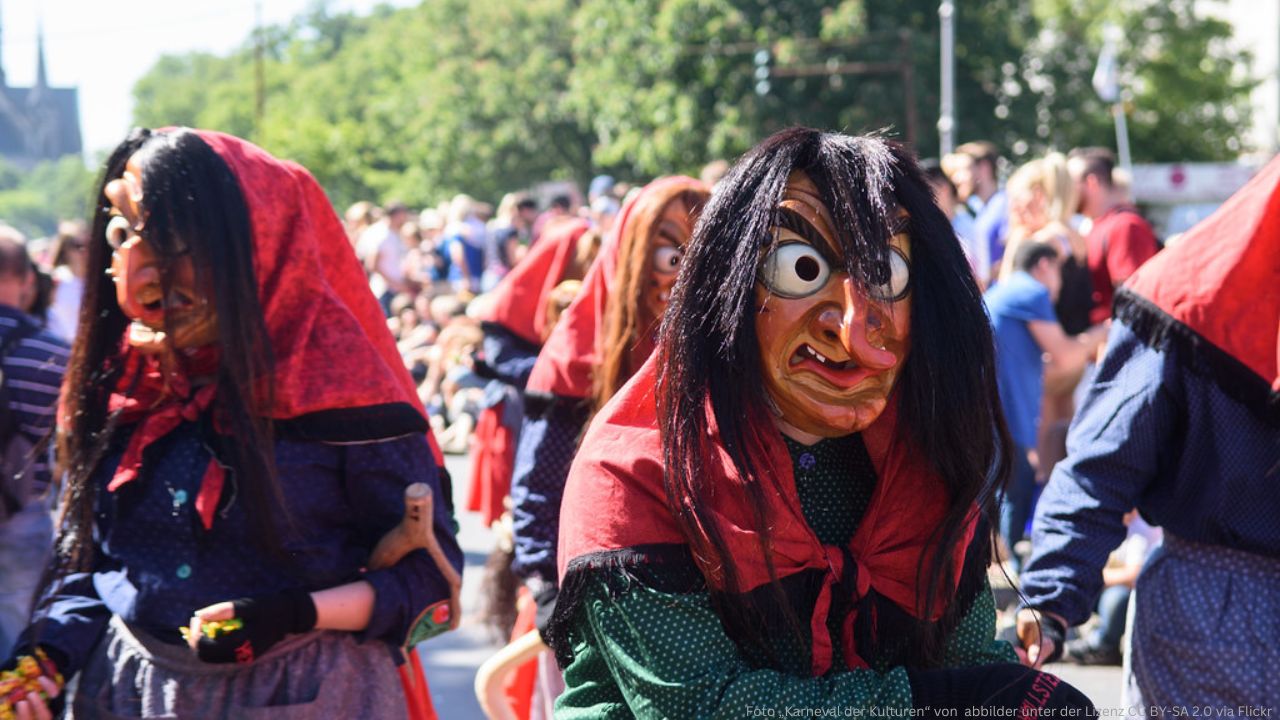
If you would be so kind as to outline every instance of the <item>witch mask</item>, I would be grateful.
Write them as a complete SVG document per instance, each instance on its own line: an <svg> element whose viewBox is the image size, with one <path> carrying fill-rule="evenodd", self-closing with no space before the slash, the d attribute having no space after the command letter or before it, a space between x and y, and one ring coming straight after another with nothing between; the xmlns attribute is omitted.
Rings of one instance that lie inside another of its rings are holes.
<svg viewBox="0 0 1280 720"><path fill-rule="evenodd" d="M891 239L887 270L881 282L863 291L845 270L844 251L831 214L814 183L799 171L790 178L778 209L774 243L765 248L756 286L756 329L765 386L780 431L806 444L863 430L878 418L886 406L909 349L911 243L900 222Z"/></svg>
<svg viewBox="0 0 1280 720"><path fill-rule="evenodd" d="M161 353L170 341L173 349L182 350L202 347L216 342L218 330L216 313L212 302L200 288L194 263L188 251L166 258L143 236L147 215L144 205L143 174L138 155L128 159L123 176L107 183L103 191L111 205L111 218L107 225L105 241L113 248L110 270L120 308L132 321L128 335L128 343L143 352Z"/></svg>

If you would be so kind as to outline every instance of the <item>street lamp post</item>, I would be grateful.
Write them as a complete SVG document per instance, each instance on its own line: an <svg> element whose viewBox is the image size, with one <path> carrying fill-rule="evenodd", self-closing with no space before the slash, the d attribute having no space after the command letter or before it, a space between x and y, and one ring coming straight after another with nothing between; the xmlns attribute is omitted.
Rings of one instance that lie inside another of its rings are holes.
<svg viewBox="0 0 1280 720"><path fill-rule="evenodd" d="M955 126L954 111L954 17L955 9L953 0L941 0L938 11L941 27L941 85L940 94L941 98L940 115L937 124L940 135L940 144L939 151L940 157L951 153L955 148L954 133Z"/></svg>

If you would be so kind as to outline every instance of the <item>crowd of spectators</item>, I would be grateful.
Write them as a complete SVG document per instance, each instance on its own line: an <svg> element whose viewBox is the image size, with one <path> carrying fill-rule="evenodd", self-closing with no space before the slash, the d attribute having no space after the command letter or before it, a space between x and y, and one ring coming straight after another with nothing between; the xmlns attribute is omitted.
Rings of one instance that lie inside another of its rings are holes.
<svg viewBox="0 0 1280 720"><path fill-rule="evenodd" d="M380 206L364 201L351 205L344 214L347 233L369 276L371 290L380 301L404 359L418 385L420 395L444 451L452 453L466 453L489 380L476 372L473 363L482 346L481 320L485 314L489 294L548 229L568 220L585 217L594 229L582 237L577 260L585 268L631 187L600 175L592 182L586 204L579 201L574 193L556 194L542 202L526 192L505 194L496 207L461 193L435 207L412 209L397 200ZM572 287L557 295L562 306L572 301Z"/></svg>
<svg viewBox="0 0 1280 720"><path fill-rule="evenodd" d="M1006 572L1015 581L1032 549L1029 531L1037 499L1056 463L1065 457L1067 429L1075 413L1077 391L1085 386L1104 350L1115 290L1161 248L1156 235L1131 200L1128 177L1108 149L1084 148L1034 158L1011 170L1006 183L999 183L1004 162L991 142L970 142L935 163L925 163L938 202L948 215L982 288L995 333L1000 394L1014 446L1008 449L1015 470L1002 498L1000 535ZM1067 645L1066 660L1089 664L1119 664L1126 597L1142 561L1132 549L1120 552L1108 586L1115 589L1100 606L1098 628ZM1139 556L1150 551L1160 534L1138 519L1134 525Z"/></svg>

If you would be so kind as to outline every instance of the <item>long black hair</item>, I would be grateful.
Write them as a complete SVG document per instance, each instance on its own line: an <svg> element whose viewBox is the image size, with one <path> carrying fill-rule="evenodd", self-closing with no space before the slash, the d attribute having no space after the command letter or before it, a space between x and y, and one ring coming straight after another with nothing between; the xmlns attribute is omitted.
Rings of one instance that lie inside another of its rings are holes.
<svg viewBox="0 0 1280 720"><path fill-rule="evenodd" d="M998 399L992 334L979 289L947 219L935 204L928 184L911 153L901 145L873 136L854 137L797 127L773 135L744 156L723 179L695 229L663 324L658 388L659 418L665 465L664 488L678 523L705 565L721 572L727 593L716 594L719 612L741 643L769 651L760 606L739 590L736 566L706 499L714 492L703 471L704 458L712 457L704 402L709 398L721 440L756 509L754 520L777 602L785 599L769 551L771 519L766 516L766 496L778 488L751 457L750 429L770 419L755 329L755 286L762 249L773 243L778 207L792 172L802 171L812 180L831 213L847 273L862 292L887 280L891 228L900 207L909 214L912 296L910 349L898 380L898 433L928 458L950 496L946 517L935 532L931 568L920 563L916 617L932 617L940 588L952 589L958 580L951 557L964 542L974 504L991 520L995 495L1009 473L1009 460L998 457L997 448L1011 446ZM922 630L908 653L917 663L936 664L941 653L940 632Z"/></svg>
<svg viewBox="0 0 1280 720"><path fill-rule="evenodd" d="M217 312L219 358L215 407L226 432L236 440L217 444L220 461L230 466L228 493L244 503L256 537L265 550L280 552L279 531L270 521L267 508L281 497L275 474L273 431L269 418L272 354L255 281L250 215L238 182L227 163L193 131L183 129L159 132L134 130L108 157L96 193L78 335L73 346L63 390L58 464L67 479L54 574L87 570L92 564L95 475L116 430L116 415L109 411L108 401L125 371L119 346L130 320L119 307L113 285L105 272L113 254L104 237L112 208L105 194L106 184L122 176L128 160L136 154L142 170L144 225L141 234L160 258L163 290L167 298L170 282L169 263L189 251L203 297L211 299Z"/></svg>

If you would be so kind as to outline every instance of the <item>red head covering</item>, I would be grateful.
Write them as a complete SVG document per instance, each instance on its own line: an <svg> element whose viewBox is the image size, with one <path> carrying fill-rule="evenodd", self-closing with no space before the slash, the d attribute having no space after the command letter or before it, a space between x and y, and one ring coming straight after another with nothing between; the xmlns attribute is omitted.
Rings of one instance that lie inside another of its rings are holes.
<svg viewBox="0 0 1280 720"><path fill-rule="evenodd" d="M546 323L546 307L548 296L562 280L566 270L575 255L579 239L590 227L586 220L575 219L564 223L558 223L535 243L529 252L494 290L493 308L484 320L500 325L534 346L541 345Z"/></svg>
<svg viewBox="0 0 1280 720"><path fill-rule="evenodd" d="M1149 260L1128 282L1116 299L1116 314L1151 345L1170 339L1185 344L1206 360L1222 388L1275 423L1280 421L1280 374L1277 370L1280 357L1280 158L1274 159L1210 217L1187 232L1180 242Z"/></svg>
<svg viewBox="0 0 1280 720"><path fill-rule="evenodd" d="M592 393L592 374L602 359L600 343L604 340L607 305L611 298L618 269L620 245L623 233L632 221L635 209L643 198L652 193L668 192L681 185L690 189L704 187L699 181L683 176L673 176L653 181L623 207L584 280L582 290L563 314L539 355L528 381L527 391L573 398L586 398ZM637 339L638 350L648 355L653 346L653 338L645 336Z"/></svg>
<svg viewBox="0 0 1280 720"><path fill-rule="evenodd" d="M668 545L689 545L711 590L736 594L750 592L769 583L769 573L756 530L750 496L719 438L709 406L708 413L714 457L704 459L703 472L711 477L706 486L717 490L704 499L720 522L721 535L738 569L740 587L726 589L720 572L703 549L705 538L687 538L677 525L663 486L663 455L654 391L658 360L654 356L599 413L586 434L569 475L563 498L558 555L562 602L572 596L570 575L592 569L592 555L616 550ZM777 484L765 489L767 521L771 529L771 556L779 580L808 569L825 572L825 580L809 617L813 643L812 672L820 676L832 667L832 641L826 619L844 575L856 578L854 601L872 590L917 617L919 560L931 561L933 534L945 517L949 502L945 485L919 452L913 452L896 428L896 399L861 435L878 477L870 504L846 548L823 546L804 519L795 485L791 457L778 431L766 418L753 424L750 433L751 455L763 478L774 478ZM856 611L845 617L841 642L849 667L866 667L857 653L853 631ZM957 581L978 516L975 511L953 557ZM938 601L934 616L922 619L937 621L947 605ZM957 588L939 588L940 601L950 597ZM845 550L855 566L848 567Z"/></svg>
<svg viewBox="0 0 1280 720"><path fill-rule="evenodd" d="M438 463L443 464L412 381L344 231L326 195L308 171L296 163L279 160L249 142L217 132L197 131L198 136L218 154L237 178L249 213L258 294L275 364L271 382L272 403L266 412L282 430L307 438L323 440L374 440L418 432L426 433ZM153 387L165 383L154 366L144 371L140 385L127 397L118 391L112 398L113 409L124 409L126 422L136 418L141 421L108 488L114 490L138 475L144 446L173 430L183 418L192 419L217 399L212 385L162 406L144 400L165 397ZM223 481L220 464L211 462L195 504L206 526L210 526ZM126 356L126 364L136 364L139 359ZM181 383L173 388L183 395Z"/></svg>
<svg viewBox="0 0 1280 720"><path fill-rule="evenodd" d="M562 280L576 252L578 241L590 226L585 220L572 219L552 225L513 270L505 277L494 291L494 306L485 321L502 326L529 344L531 355L541 345L546 321L547 298ZM478 416L472 443L472 472L467 510L479 512L485 527L502 516L514 468L517 433L502 423L505 401L483 410Z"/></svg>

